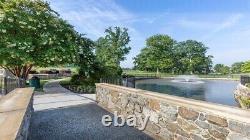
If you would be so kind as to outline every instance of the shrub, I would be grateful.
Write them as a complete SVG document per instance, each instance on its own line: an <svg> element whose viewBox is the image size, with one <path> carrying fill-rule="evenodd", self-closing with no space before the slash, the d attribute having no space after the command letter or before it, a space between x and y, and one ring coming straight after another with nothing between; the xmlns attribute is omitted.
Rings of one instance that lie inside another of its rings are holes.
<svg viewBox="0 0 250 140"><path fill-rule="evenodd" d="M250 83L246 83L246 85L245 86L249 88L250 88Z"/></svg>
<svg viewBox="0 0 250 140"><path fill-rule="evenodd" d="M249 108L250 108L250 99L248 98L243 98L242 96L241 101L244 106L244 107Z"/></svg>

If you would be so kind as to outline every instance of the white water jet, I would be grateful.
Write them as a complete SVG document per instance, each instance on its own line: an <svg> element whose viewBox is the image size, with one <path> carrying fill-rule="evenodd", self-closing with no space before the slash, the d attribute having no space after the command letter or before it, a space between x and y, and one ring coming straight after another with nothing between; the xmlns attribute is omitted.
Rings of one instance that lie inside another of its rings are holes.
<svg viewBox="0 0 250 140"><path fill-rule="evenodd" d="M180 76L176 76L172 82L183 83L196 84L200 84L205 82L201 81L200 81L198 76L194 75L178 75Z"/></svg>

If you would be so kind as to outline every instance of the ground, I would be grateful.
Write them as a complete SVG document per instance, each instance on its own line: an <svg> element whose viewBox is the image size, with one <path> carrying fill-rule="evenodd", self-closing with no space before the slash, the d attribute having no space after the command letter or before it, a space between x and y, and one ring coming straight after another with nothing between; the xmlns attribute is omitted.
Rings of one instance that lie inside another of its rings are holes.
<svg viewBox="0 0 250 140"><path fill-rule="evenodd" d="M35 111L33 115L31 120L30 133L29 140L90 140L110 140L114 139L127 140L143 140L152 139L151 137L136 129L131 127L126 126L122 127L113 127L115 126L107 127L103 126L101 122L102 115L113 115L108 112L100 107L95 103L95 94L87 94L81 95L73 93L67 90L60 86L58 81L55 80L45 84L44 89L45 93L37 93L34 97L34 107Z"/></svg>

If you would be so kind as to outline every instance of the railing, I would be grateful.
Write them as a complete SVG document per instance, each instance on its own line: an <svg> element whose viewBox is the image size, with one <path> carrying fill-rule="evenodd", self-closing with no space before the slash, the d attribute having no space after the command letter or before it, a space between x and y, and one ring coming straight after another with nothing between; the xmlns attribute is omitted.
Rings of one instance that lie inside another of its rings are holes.
<svg viewBox="0 0 250 140"><path fill-rule="evenodd" d="M240 79L241 84L244 85L247 83L250 83L250 76L243 75L245 76L241 76Z"/></svg>
<svg viewBox="0 0 250 140"><path fill-rule="evenodd" d="M151 75L142 75L138 76L138 75L134 77L128 77L128 76L117 78L104 78L100 79L100 83L106 83L110 84L123 86L133 88L135 88L136 80L151 79L160 78L158 77L157 76L153 74L154 75L149 74Z"/></svg>
<svg viewBox="0 0 250 140"><path fill-rule="evenodd" d="M0 76L0 90L1 88L0 93L1 95L5 95L7 94L16 88L23 87L25 86L25 80L21 79L14 78L10 77L6 77Z"/></svg>

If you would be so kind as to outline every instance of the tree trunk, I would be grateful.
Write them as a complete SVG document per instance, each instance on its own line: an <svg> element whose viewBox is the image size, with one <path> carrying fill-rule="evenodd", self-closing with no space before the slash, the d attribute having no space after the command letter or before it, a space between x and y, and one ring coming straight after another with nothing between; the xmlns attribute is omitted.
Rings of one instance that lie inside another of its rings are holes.
<svg viewBox="0 0 250 140"><path fill-rule="evenodd" d="M24 87L27 79L28 79L28 76L33 66L34 65L27 65L29 64L23 66L7 67L1 66L11 72L17 79L18 88L19 87Z"/></svg>

